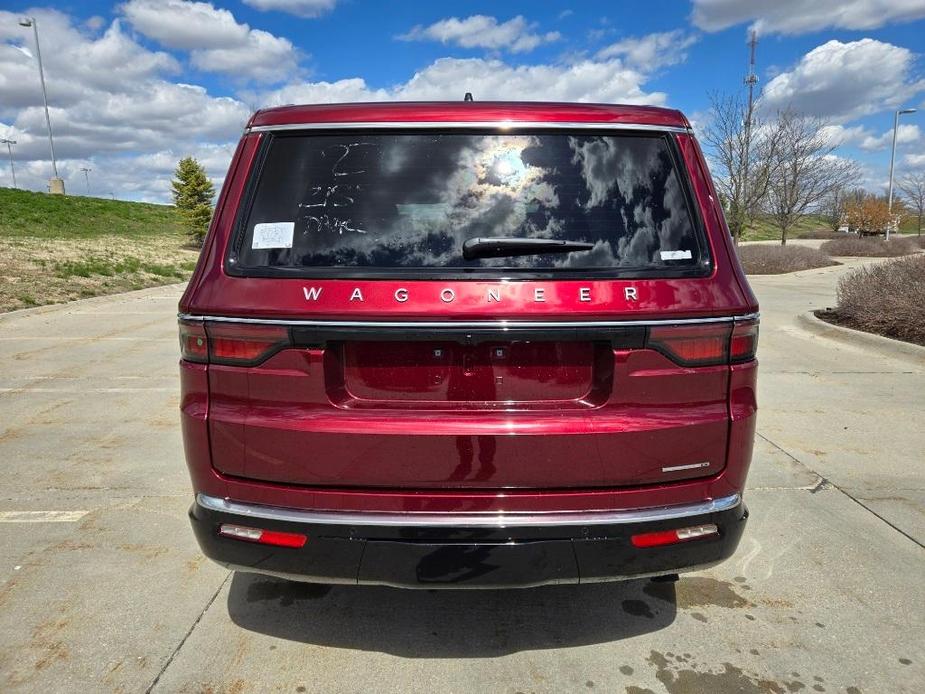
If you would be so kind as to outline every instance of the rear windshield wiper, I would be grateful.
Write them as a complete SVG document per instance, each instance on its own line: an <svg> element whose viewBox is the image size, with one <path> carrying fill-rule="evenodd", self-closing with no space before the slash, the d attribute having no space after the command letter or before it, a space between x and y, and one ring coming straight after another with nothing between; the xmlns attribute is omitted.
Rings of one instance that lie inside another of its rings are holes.
<svg viewBox="0 0 925 694"><path fill-rule="evenodd" d="M477 237L466 240L463 244L463 257L467 260L472 260L478 258L518 256L551 253L567 253L575 251L591 250L594 244L585 242L536 238L489 238Z"/></svg>

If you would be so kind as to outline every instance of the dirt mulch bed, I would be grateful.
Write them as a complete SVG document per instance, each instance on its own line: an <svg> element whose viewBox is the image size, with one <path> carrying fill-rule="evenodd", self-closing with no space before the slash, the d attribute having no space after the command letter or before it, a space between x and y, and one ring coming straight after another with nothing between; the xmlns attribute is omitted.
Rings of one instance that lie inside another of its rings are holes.
<svg viewBox="0 0 925 694"><path fill-rule="evenodd" d="M787 246L756 244L754 245L740 245L737 250L744 269L747 274L780 274L836 265L840 264L818 250L804 246Z"/></svg>
<svg viewBox="0 0 925 694"><path fill-rule="evenodd" d="M76 299L180 282L189 278L198 256L198 251L180 246L179 240L154 236L150 239L126 238L119 236L101 236L93 239L53 239L22 237L6 239L0 251L0 312L40 305L65 302Z"/></svg>
<svg viewBox="0 0 925 694"><path fill-rule="evenodd" d="M815 312L817 317L835 324L925 346L925 255L918 254L913 256L885 263L862 267L848 272L839 281L837 289L837 306L833 309Z"/></svg>
<svg viewBox="0 0 925 694"><path fill-rule="evenodd" d="M916 248L914 243L908 239L900 237L894 237L888 241L878 238L860 238L851 236L827 241L820 246L820 251L831 256L842 257L894 257L908 255L915 252Z"/></svg>

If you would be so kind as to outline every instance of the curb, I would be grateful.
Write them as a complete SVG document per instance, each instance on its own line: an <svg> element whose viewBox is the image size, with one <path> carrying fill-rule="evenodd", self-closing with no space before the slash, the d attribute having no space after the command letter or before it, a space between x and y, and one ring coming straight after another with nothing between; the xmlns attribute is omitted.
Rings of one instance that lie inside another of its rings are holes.
<svg viewBox="0 0 925 694"><path fill-rule="evenodd" d="M152 286L126 292L119 292L101 295L59 303L44 304L40 306L18 309L4 312L0 312L0 323L10 320L31 315L37 315L75 308L82 306L93 305L117 298L143 297L150 294L154 294L165 289L185 287L186 282L179 282Z"/></svg>
<svg viewBox="0 0 925 694"><path fill-rule="evenodd" d="M797 315L797 321L801 326L814 334L841 342L870 349L925 366L925 347L886 337L833 324L816 317L813 312L808 312Z"/></svg>

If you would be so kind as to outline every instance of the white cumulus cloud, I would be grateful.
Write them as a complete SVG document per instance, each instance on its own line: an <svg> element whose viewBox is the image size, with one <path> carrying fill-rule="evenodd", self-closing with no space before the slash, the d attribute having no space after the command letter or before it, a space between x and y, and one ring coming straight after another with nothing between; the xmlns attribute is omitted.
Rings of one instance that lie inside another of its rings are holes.
<svg viewBox="0 0 925 694"><path fill-rule="evenodd" d="M674 30L669 32L655 33L642 36L625 38L602 49L597 54L597 58L604 58L621 57L629 65L645 70L651 70L684 62L687 56L687 51L697 40L696 36L686 34L681 30Z"/></svg>
<svg viewBox="0 0 925 694"><path fill-rule="evenodd" d="M830 28L861 30L875 29L887 24L911 21L925 17L925 0L775 0L771 2L764 0L693 0L694 8L691 19L696 26L707 31L717 31L742 23L752 23L755 29L762 33L799 34Z"/></svg>
<svg viewBox="0 0 925 694"><path fill-rule="evenodd" d="M440 20L428 26L417 25L408 32L398 37L402 40L411 41L436 41L446 44L453 44L466 48L480 48L515 53L528 52L540 45L558 40L560 36L559 32L535 33L536 24L528 22L523 16L517 16L505 22L499 22L494 16L474 15L463 19L452 17Z"/></svg>
<svg viewBox="0 0 925 694"><path fill-rule="evenodd" d="M842 122L890 108L895 108L925 90L925 80L917 80L913 75L914 54L908 49L868 38L851 42L829 41L811 50L790 70L780 73L767 84L763 92L764 107L772 110L790 107L801 113L826 118L836 122Z"/></svg>
<svg viewBox="0 0 925 694"><path fill-rule="evenodd" d="M188 153L209 154L207 172L219 181L228 161L217 161L241 132L250 110L236 98L211 96L204 87L171 81L180 65L166 53L146 49L124 33L117 19L101 32L86 25L77 25L67 16L54 10L35 10L43 46L56 46L55 50L42 51L59 173L67 180L69 191L83 192L81 166L92 168L91 181L121 197L166 201L170 175L147 167L144 157L153 152L171 151L178 159ZM18 141L14 149L18 185L41 190L52 173L42 97L34 58L0 43L0 136ZM16 32L18 15L0 10L0 41L14 42L34 53L32 32Z"/></svg>
<svg viewBox="0 0 925 694"><path fill-rule="evenodd" d="M338 0L243 0L244 4L248 5L262 11L279 11L305 18L314 18L322 15L334 9Z"/></svg>
<svg viewBox="0 0 925 694"><path fill-rule="evenodd" d="M647 74L627 66L620 60L585 60L569 64L545 64L513 66L501 60L475 58L467 59L441 58L414 74L409 80L386 89L369 87L363 79L356 78L331 82L308 82L294 83L279 89L247 95L248 102L263 105L276 105L292 103L330 103L342 101L419 100L460 100L468 90L478 100L498 100L606 102L659 105L664 104L668 96L661 92L649 92L643 89Z"/></svg>
<svg viewBox="0 0 925 694"><path fill-rule="evenodd" d="M121 6L122 12L135 30L169 48L189 51L192 64L200 70L228 74L238 78L265 81L279 81L294 73L297 67L297 52L289 40L238 22L230 11L217 8L210 3L181 0L130 0Z"/></svg>

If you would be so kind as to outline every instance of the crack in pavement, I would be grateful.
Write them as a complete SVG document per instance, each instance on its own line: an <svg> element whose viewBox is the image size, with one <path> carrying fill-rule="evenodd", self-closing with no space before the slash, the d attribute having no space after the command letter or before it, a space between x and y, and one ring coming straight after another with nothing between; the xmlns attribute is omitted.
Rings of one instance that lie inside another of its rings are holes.
<svg viewBox="0 0 925 694"><path fill-rule="evenodd" d="M227 583L234 572L229 571L226 575L192 624L162 667L152 682L145 690L145 694L150 694L157 685L166 671L172 663L177 655L200 622L205 614L215 601L222 590Z"/></svg>
<svg viewBox="0 0 925 694"><path fill-rule="evenodd" d="M819 482L809 492L814 493L831 488L838 491L877 518L921 548L925 549L925 544L908 533L865 504L861 500L830 480L821 475L805 463L763 434L756 432L756 436L762 439L819 478Z"/></svg>

